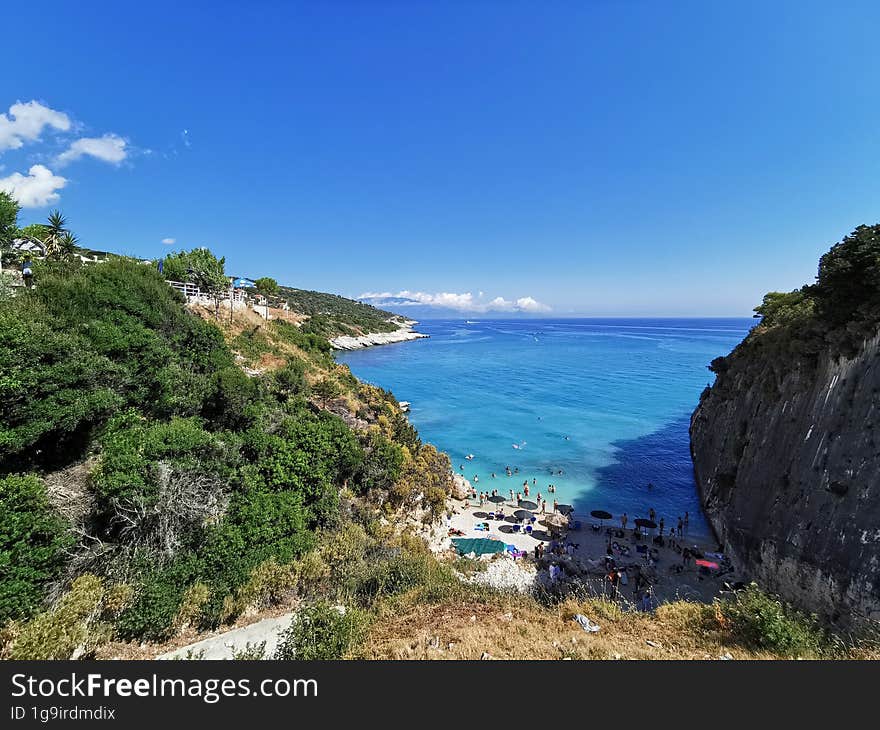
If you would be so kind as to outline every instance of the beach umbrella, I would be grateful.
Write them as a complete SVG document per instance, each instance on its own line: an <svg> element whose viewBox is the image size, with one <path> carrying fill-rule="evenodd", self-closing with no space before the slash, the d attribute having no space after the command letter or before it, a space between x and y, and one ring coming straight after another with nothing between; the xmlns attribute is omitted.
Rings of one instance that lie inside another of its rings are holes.
<svg viewBox="0 0 880 730"><path fill-rule="evenodd" d="M532 517L532 513L529 510L519 509L513 512L514 515L517 519L522 521L530 519Z"/></svg>
<svg viewBox="0 0 880 730"><path fill-rule="evenodd" d="M494 495L489 497L489 501L496 503L503 503L506 501L504 497L499 494Z"/></svg>
<svg viewBox="0 0 880 730"><path fill-rule="evenodd" d="M535 502L527 500L520 500L518 504L519 507L525 510L536 510L538 506Z"/></svg>
<svg viewBox="0 0 880 730"><path fill-rule="evenodd" d="M653 529L657 527L657 524L653 521L649 519L643 518L636 518L634 524L638 527L642 527L648 529Z"/></svg>
<svg viewBox="0 0 880 730"><path fill-rule="evenodd" d="M594 510L589 514L596 519L600 520L603 526L606 519L612 519L612 514L604 510Z"/></svg>

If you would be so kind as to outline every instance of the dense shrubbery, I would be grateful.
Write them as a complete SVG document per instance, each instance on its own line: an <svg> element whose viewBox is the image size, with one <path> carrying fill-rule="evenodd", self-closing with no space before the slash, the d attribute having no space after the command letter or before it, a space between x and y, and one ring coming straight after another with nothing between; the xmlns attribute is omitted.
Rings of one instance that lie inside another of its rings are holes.
<svg viewBox="0 0 880 730"><path fill-rule="evenodd" d="M157 270L122 258L91 267L62 264L38 271L38 287L0 306L0 457L5 469L53 470L94 456L80 529L84 542L74 548L66 525L55 516L37 477L8 476L0 482L0 619L33 620L17 625L17 655L62 656L83 648L83 633L132 639L164 639L185 626L214 627L250 608L274 603L294 589L308 596L338 592L327 580L335 575L341 598L391 593L418 582L421 568L402 555L377 551L375 540L365 538L349 573L325 550L316 550L316 530L330 537L340 522L340 494L378 493L397 506L416 506L425 491L429 508L437 507L449 464L433 448L423 446L390 394L357 383L348 369L334 365L326 338L280 321L240 334L231 345L248 359L285 358L283 368L252 378L239 369L218 328L188 313ZM345 412L350 406L372 429L357 433L315 403ZM57 592L68 586L70 592L53 609L39 614L48 584ZM105 608L107 596L121 580L126 583L126 601L111 613ZM176 265L193 267L194 258L177 256L166 262L165 275L174 275ZM51 647L37 651L38 637L46 637ZM83 583L84 570L96 575Z"/></svg>
<svg viewBox="0 0 880 730"><path fill-rule="evenodd" d="M760 590L755 584L722 603L723 620L727 629L736 640L750 648L769 651L785 656L820 655L830 650L829 638L821 628L816 619L791 608Z"/></svg>
<svg viewBox="0 0 880 730"><path fill-rule="evenodd" d="M45 585L57 577L63 562L64 550L70 546L72 541L63 522L50 508L42 482L34 476L19 476L13 475L0 479L0 625L11 619L18 619L29 615L41 605Z"/></svg>
<svg viewBox="0 0 880 730"><path fill-rule="evenodd" d="M355 609L338 606L322 601L300 609L294 617L290 626L283 634L274 658L282 660L336 660L345 658L350 649L356 645L362 637L365 625L364 616Z"/></svg>
<svg viewBox="0 0 880 730"><path fill-rule="evenodd" d="M176 295L151 268L121 259L91 267L41 277L35 290L4 304L0 311L0 454L7 468L45 462L50 456L60 464L77 457L87 445L93 429L119 408L131 404L152 417L199 415L212 388L212 376L219 368L233 364L219 330L189 315L180 305Z"/></svg>
<svg viewBox="0 0 880 730"><path fill-rule="evenodd" d="M796 360L805 365L814 364L822 353L849 355L856 351L861 340L875 333L880 320L880 225L870 226L861 225L821 257L815 283L787 293L769 292L755 311L760 322L730 356L714 359L709 368L718 375L724 373L739 356L759 350L766 356L762 359L774 365L764 373L778 381L789 369L789 362Z"/></svg>

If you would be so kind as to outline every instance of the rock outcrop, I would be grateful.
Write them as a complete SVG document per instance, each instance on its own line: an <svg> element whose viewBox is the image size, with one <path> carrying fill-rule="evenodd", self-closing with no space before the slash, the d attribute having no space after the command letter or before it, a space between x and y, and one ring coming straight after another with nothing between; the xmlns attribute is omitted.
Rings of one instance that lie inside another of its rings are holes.
<svg viewBox="0 0 880 730"><path fill-rule="evenodd" d="M754 334L718 366L716 383L704 392L691 421L691 446L696 479L707 515L733 561L762 586L840 626L860 625L880 618L880 334L865 338L850 356L835 355L830 349L812 356L783 358Z"/></svg>
<svg viewBox="0 0 880 730"><path fill-rule="evenodd" d="M371 333L360 336L340 336L330 340L331 345L338 350L354 350L373 346L391 344L430 337L426 334L417 332L412 329L416 322L408 322L393 332Z"/></svg>

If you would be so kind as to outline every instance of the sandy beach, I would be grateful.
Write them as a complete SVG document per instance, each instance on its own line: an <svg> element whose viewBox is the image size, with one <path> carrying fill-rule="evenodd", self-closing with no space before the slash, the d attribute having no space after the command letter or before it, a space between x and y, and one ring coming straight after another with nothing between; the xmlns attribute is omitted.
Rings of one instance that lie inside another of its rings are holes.
<svg viewBox="0 0 880 730"><path fill-rule="evenodd" d="M553 510L549 504L545 514L533 510L536 519L532 535L513 530L518 521L512 515L518 508L516 501L497 505L490 502L480 507L476 499L448 501L447 526L450 537L485 538L500 540L527 554L515 560L529 570L538 569L539 579L547 583L551 564L562 569L559 581L609 595L612 589L605 560L608 544L612 543L614 567L625 574L618 586L618 597L623 602L634 603L649 589L653 604L679 599L710 602L725 585L740 580L732 567L722 561L706 556L711 561L719 563L719 569L700 569L692 558L684 565L682 554L684 547L702 554L714 553L717 546L698 539L689 539L686 531L683 538L665 539L662 547L652 542L659 532L655 528L637 539L631 526L622 531L618 516L603 523L591 517L573 514L569 524L580 523L579 529L566 529L555 538L543 521ZM488 514L502 507L506 516L504 520L489 520ZM636 545L647 545L651 551L650 560L636 550ZM544 545L544 556L537 560L534 548ZM550 553L553 545L562 546L562 555ZM493 560L511 560L510 553L506 552ZM489 531L476 529L479 524L488 524ZM643 576L641 582L634 579L639 573ZM444 541L446 549L451 548L451 542Z"/></svg>

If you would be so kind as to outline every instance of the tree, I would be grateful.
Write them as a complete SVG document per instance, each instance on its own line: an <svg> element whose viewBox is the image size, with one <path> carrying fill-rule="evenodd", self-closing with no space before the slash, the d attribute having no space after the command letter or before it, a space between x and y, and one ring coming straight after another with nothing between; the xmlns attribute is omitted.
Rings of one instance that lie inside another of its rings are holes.
<svg viewBox="0 0 880 730"><path fill-rule="evenodd" d="M816 284L807 288L808 293L815 297L820 315L833 326L859 320L869 318L880 303L880 225L869 226L861 225L821 257Z"/></svg>
<svg viewBox="0 0 880 730"><path fill-rule="evenodd" d="M66 236L70 236L70 232L67 227L67 219L59 210L52 210L48 217L47 222L44 226L44 233L43 242L47 248L47 257L54 258L64 258L62 251L62 241Z"/></svg>
<svg viewBox="0 0 880 730"><path fill-rule="evenodd" d="M4 247L8 246L17 235L17 218L20 210L20 206L16 200L8 193L0 191L0 246Z"/></svg>
<svg viewBox="0 0 880 730"><path fill-rule="evenodd" d="M65 231L58 240L56 254L58 259L68 260L72 259L77 253L79 249L77 237L72 234L69 231Z"/></svg>
<svg viewBox="0 0 880 730"><path fill-rule="evenodd" d="M265 297L276 295L279 291L279 287L277 281L270 277L262 277L256 280L255 285L258 292Z"/></svg>
<svg viewBox="0 0 880 730"><path fill-rule="evenodd" d="M172 253L165 257L163 268L164 277L168 280L189 282L195 284L201 289L208 292L216 292L225 291L229 285L225 272L225 258L218 258L208 249L203 247L187 251Z"/></svg>

